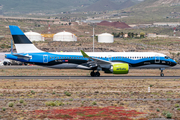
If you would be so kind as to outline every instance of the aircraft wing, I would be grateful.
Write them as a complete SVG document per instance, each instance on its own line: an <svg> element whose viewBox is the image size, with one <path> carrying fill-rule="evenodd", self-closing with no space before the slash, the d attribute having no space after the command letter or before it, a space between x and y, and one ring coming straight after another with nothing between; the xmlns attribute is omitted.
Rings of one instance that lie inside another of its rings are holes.
<svg viewBox="0 0 180 120"><path fill-rule="evenodd" d="M91 60L92 60L98 64L113 64L111 62L100 59L91 57L86 54L82 49L81 52L83 56L83 57L88 58Z"/></svg>
<svg viewBox="0 0 180 120"><path fill-rule="evenodd" d="M90 67L94 68L99 66L99 67L108 69L109 68L110 68L113 63L112 62L100 59L88 56L85 52L81 50L81 52L83 56L83 57L88 58L89 58L89 62L88 63Z"/></svg>

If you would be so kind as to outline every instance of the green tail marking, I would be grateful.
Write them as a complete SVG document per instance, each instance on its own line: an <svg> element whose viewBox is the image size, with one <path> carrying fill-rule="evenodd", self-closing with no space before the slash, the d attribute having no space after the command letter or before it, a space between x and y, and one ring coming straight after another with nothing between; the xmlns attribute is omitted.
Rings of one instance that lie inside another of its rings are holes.
<svg viewBox="0 0 180 120"><path fill-rule="evenodd" d="M83 57L88 58L90 57L82 50L81 51L81 52L83 56Z"/></svg>

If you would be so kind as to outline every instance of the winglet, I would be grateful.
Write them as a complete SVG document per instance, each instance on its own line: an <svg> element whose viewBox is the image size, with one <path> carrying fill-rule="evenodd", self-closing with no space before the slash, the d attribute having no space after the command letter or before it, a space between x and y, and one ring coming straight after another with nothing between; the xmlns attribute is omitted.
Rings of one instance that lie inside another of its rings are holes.
<svg viewBox="0 0 180 120"><path fill-rule="evenodd" d="M83 56L83 57L88 58L90 58L82 49L81 52Z"/></svg>

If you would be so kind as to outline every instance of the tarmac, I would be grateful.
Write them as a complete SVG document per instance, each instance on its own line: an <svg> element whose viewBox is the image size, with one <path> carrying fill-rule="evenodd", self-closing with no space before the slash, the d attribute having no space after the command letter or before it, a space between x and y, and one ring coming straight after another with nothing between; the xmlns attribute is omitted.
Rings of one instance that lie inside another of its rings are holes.
<svg viewBox="0 0 180 120"><path fill-rule="evenodd" d="M48 68L48 67L41 67L41 66L24 66L24 65L0 66L0 69L52 69L52 68ZM166 69L180 69L180 65L177 65L173 67L167 68ZM140 68L131 68L131 69L140 69ZM141 69L142 69L142 68Z"/></svg>
<svg viewBox="0 0 180 120"><path fill-rule="evenodd" d="M163 79L169 80L167 79L172 79L177 80L175 79L180 79L180 76L166 76L162 77L158 76L102 76L98 77L84 76L0 76L0 79L37 79L35 80L40 79L45 79L49 80L54 79L92 79L90 80L94 79L95 80L100 79L104 79L108 80L109 78L109 80L116 79L161 79L165 80Z"/></svg>
<svg viewBox="0 0 180 120"><path fill-rule="evenodd" d="M178 76L166 76L162 77L158 76L102 76L98 77L84 76L0 76L0 79L108 79L106 80L111 79L167 79L165 80L170 79L180 79L180 75ZM49 68L38 66L0 66L0 69L49 69ZM176 65L175 67L169 68L167 69L180 69L180 65Z"/></svg>

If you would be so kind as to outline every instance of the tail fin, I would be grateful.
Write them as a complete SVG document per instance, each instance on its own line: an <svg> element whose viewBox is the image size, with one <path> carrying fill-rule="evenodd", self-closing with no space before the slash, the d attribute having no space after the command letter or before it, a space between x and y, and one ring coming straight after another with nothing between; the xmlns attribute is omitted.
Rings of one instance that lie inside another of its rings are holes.
<svg viewBox="0 0 180 120"><path fill-rule="evenodd" d="M14 41L15 46L17 51L17 53L29 53L42 52L42 51L35 47L32 43L25 35L18 26L16 26L10 25L9 28Z"/></svg>

